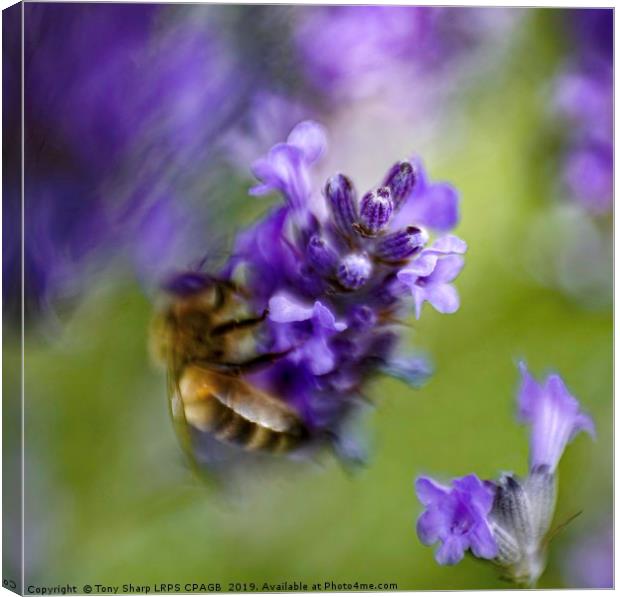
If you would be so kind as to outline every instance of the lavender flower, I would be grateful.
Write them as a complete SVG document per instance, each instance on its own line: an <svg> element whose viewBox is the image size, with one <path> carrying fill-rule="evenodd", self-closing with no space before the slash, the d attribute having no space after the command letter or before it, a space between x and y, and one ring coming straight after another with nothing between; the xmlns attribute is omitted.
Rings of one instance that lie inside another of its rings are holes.
<svg viewBox="0 0 620 597"><path fill-rule="evenodd" d="M245 101L249 75L214 27L190 12L156 5L51 4L35 3L25 7L24 49L27 59L24 73L25 161L28 172L25 193L25 254L26 301L33 314L75 295L90 281L88 275L121 251L134 263L142 282L159 284L165 266L171 258L178 261L193 257L180 248L198 229L204 235L198 212L186 205L188 190L197 187L195 178L204 176L206 158L213 155L215 140ZM6 132L16 143L20 140L19 118L9 118L11 130ZM13 232L7 240L12 253L19 249L19 240ZM19 181L11 182L13 196L19 197ZM9 267L5 276L15 285L15 273ZM174 215L174 225L166 223L165 210ZM166 260L148 252L165 250ZM6 102L12 114L19 104Z"/></svg>
<svg viewBox="0 0 620 597"><path fill-rule="evenodd" d="M453 313L458 310L460 303L457 291L450 283L457 277L464 265L464 261L460 254L465 252L467 246L460 239L445 237L441 241L422 251L417 259L412 262L409 266L400 270L397 275L398 279L406 285L411 291L414 299L416 318L420 318L423 302L429 302L439 313Z"/></svg>
<svg viewBox="0 0 620 597"><path fill-rule="evenodd" d="M569 134L566 135L567 147L562 159L563 171L561 178L571 198L593 215L604 215L610 212L613 206L613 10L570 10L570 33L575 51L563 68L556 81L554 107Z"/></svg>
<svg viewBox="0 0 620 597"><path fill-rule="evenodd" d="M313 307L308 307L292 298L282 294L272 296L269 302L269 319L277 324L302 324L296 325L279 328L274 325L274 334L277 339L274 346L278 350L285 351L297 345L301 345L291 356L291 360L297 362L304 361L314 375L321 375L332 371L335 365L335 357L328 343L330 337L346 329L347 323L337 322L332 312L324 305L320 301L316 301ZM277 333L281 330L282 334Z"/></svg>
<svg viewBox="0 0 620 597"><path fill-rule="evenodd" d="M269 152L267 156L256 161L252 167L253 173L263 183L253 187L249 193L255 195L261 195L274 191L279 191L285 196L291 207L298 209L305 208L310 198L311 190L308 167L320 158L326 146L326 138L321 126L306 120L292 130L286 143L277 143Z"/></svg>
<svg viewBox="0 0 620 597"><path fill-rule="evenodd" d="M520 21L522 12L514 9L488 9L442 7L386 6L351 6L304 7L297 9L293 32L293 40L301 73L318 94L338 107L361 98L378 97L397 106L399 115L405 110L418 109L422 103L427 111L422 113L428 119L428 110L433 110L450 89L462 91L489 61L489 52L498 57L506 47L511 32Z"/></svg>
<svg viewBox="0 0 620 597"><path fill-rule="evenodd" d="M466 251L464 243L451 235L435 237L432 245L425 249L431 235L423 226L427 221L457 224L458 196L450 186L448 201L433 202L434 193L449 186L432 183L427 179L419 160L402 161L389 171L382 185L362 195L361 202L351 179L340 173L329 178L323 187L314 185L310 170L327 149L326 131L318 124L307 120L294 127L285 143L279 143L251 166L260 183L249 191L253 196L279 192L285 205L272 208L257 222L238 236L231 256L219 275L246 287L250 311L267 314L257 333L258 352L280 355L250 376L253 383L292 405L310 431L311 445L319 446L330 442L338 454L355 453L345 435L352 434L350 421L356 420L361 402L359 395L368 378L383 371L418 386L431 370L420 356L399 351L400 323L412 301L410 289L398 279L400 272L429 257L435 261ZM423 222L402 216L404 210L424 212ZM195 277L189 276L190 285L195 284ZM182 284L183 293L189 284Z"/></svg>
<svg viewBox="0 0 620 597"><path fill-rule="evenodd" d="M418 521L417 530L421 542L428 546L438 541L443 544L435 556L439 564L451 564L460 561L468 548L474 556L492 561L503 569L507 576L519 584L534 586L545 568L547 539L555 508L557 489L557 466L566 445L580 430L594 434L593 421L581 411L579 403L568 391L558 374L549 376L544 385L538 384L530 375L525 365L521 363L522 384L518 395L519 419L531 425L529 474L524 478L508 473L501 476L498 481L480 481L474 474L454 480L452 489L444 488L425 476L416 480L416 492L425 509Z"/></svg>
<svg viewBox="0 0 620 597"><path fill-rule="evenodd" d="M569 554L563 566L565 574L571 587L580 588L614 588L614 544L613 521L610 516L598 521L590 521L589 531L581 534L569 548Z"/></svg>
<svg viewBox="0 0 620 597"><path fill-rule="evenodd" d="M417 521L417 531L421 542L426 545L432 545L438 541L442 544L436 555L437 563L444 565L457 564L463 557L466 550L471 549L472 553L478 557L487 559L495 557L499 551L493 537L488 519L493 504L494 492L476 476L472 474L452 481L452 488L445 487L426 477L418 477L415 485L418 498L426 509Z"/></svg>
<svg viewBox="0 0 620 597"><path fill-rule="evenodd" d="M536 382L529 373L525 363L520 363L522 383L519 395L519 419L531 425L530 468L544 467L554 472L568 442L582 430L594 436L594 425L592 419L581 411L578 401L570 394L561 378L557 375L550 375L543 386Z"/></svg>

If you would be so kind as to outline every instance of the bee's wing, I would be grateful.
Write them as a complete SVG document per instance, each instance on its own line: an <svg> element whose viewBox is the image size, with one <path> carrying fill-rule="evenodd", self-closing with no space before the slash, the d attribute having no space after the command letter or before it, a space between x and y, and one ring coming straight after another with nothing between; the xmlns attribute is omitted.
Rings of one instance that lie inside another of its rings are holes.
<svg viewBox="0 0 620 597"><path fill-rule="evenodd" d="M195 365L186 368L183 374L183 386L192 387L192 395L211 395L224 405L245 419L273 431L285 433L295 433L302 424L296 413L287 404L250 384L237 376L230 375Z"/></svg>
<svg viewBox="0 0 620 597"><path fill-rule="evenodd" d="M168 404L170 416L173 422L174 430L183 451L187 456L190 466L199 476L203 476L202 470L197 461L194 449L190 428L186 418L183 396L181 391L180 380L182 368L178 363L176 358L171 354L168 359L167 378L167 388Z"/></svg>
<svg viewBox="0 0 620 597"><path fill-rule="evenodd" d="M225 382L220 398L226 405L245 418L259 425L277 432L291 433L301 426L301 422L295 411L282 401L238 378L227 386Z"/></svg>

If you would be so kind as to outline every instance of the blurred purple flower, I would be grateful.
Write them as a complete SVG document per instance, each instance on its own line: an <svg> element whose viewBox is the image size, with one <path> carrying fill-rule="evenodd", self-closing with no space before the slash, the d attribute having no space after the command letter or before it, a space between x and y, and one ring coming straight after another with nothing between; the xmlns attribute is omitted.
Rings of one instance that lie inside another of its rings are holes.
<svg viewBox="0 0 620 597"><path fill-rule="evenodd" d="M579 403L569 392L559 375L550 375L542 386L529 373L525 363L520 363L522 382L518 398L520 420L531 425L530 456L530 467L547 466L552 473L556 468L567 444L581 431L585 431L594 437L594 424L591 418L581 411Z"/></svg>
<svg viewBox="0 0 620 597"><path fill-rule="evenodd" d="M290 133L286 143L278 143L271 149L266 157L258 159L252 166L253 173L263 183L250 189L250 194L257 195L263 195L273 191L280 191L293 209L306 209L310 196L311 190L309 172L308 168L322 155L326 145L325 133L320 125L309 121L305 121L295 127Z"/></svg>
<svg viewBox="0 0 620 597"><path fill-rule="evenodd" d="M609 8L596 8L592 9L570 9L568 26L571 30L576 42L580 47L580 52L597 55L608 56L613 53L613 9Z"/></svg>
<svg viewBox="0 0 620 597"><path fill-rule="evenodd" d="M25 148L26 274L27 300L39 310L53 304L57 298L76 293L94 264L102 264L107 257L122 251L133 259L140 278L151 284L163 275L166 261L145 254L153 249L153 239L163 231L165 216L156 217L165 202L178 226L166 229L165 246L182 246L184 233L201 226L196 213L189 217L184 195L204 173L204 166L197 167L211 152L218 133L230 125L231 118L246 99L242 90L249 85L248 72L235 59L212 24L171 7L142 5L36 4L25 6ZM176 253L168 255L176 261L189 256Z"/></svg>
<svg viewBox="0 0 620 597"><path fill-rule="evenodd" d="M592 588L609 589L614 587L614 548L613 521L610 517L604 524L587 533L582 534L579 538L571 547L567 558L564 563L565 574L571 588Z"/></svg>
<svg viewBox="0 0 620 597"><path fill-rule="evenodd" d="M587 211L595 215L604 215L613 209L613 11L604 9L594 10L568 10L571 37L574 42L572 55L558 77L555 86L554 107L559 117L565 121L565 130L569 131L567 138L567 149L563 158L563 180L572 198Z"/></svg>
<svg viewBox="0 0 620 597"><path fill-rule="evenodd" d="M481 558L490 559L497 555L498 549L492 534L488 518L493 504L494 492L475 475L470 475L453 480L451 489L439 484L429 477L418 477L415 485L418 498L425 507L417 522L417 532L421 542L425 545L432 545L438 541L442 543L435 555L437 562L442 565L452 565L461 561L466 550L470 549L474 555Z"/></svg>
<svg viewBox="0 0 620 597"><path fill-rule="evenodd" d="M571 151L566 159L564 177L566 185L574 197L578 197L582 206L595 215L609 213L613 206L613 146L609 144L602 144L598 146L580 146Z"/></svg>
<svg viewBox="0 0 620 597"><path fill-rule="evenodd" d="M436 9L420 7L356 6L331 6L302 10L295 35L301 63L309 79L319 91L337 96L347 95L362 96L377 92L383 82L399 69L411 70L418 66L420 61L432 53L434 39L429 35Z"/></svg>
<svg viewBox="0 0 620 597"><path fill-rule="evenodd" d="M461 73L458 68L451 68L449 76L444 76L447 67L459 65L487 40L510 37L506 34L520 19L520 11L513 9L485 9L449 7L382 6L351 6L306 7L298 9L298 16L293 35L300 69L316 93L335 103L374 96L389 100L395 98L401 109L408 109L421 98L420 91L435 87L434 99L438 97L437 88L454 85ZM479 70L483 60L477 60L475 69ZM432 109L432 100L427 107Z"/></svg>

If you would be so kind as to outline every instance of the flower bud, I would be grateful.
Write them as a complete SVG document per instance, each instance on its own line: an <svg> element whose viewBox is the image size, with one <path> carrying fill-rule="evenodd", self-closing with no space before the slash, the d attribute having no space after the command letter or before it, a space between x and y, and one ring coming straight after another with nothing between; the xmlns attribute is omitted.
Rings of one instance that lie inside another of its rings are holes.
<svg viewBox="0 0 620 597"><path fill-rule="evenodd" d="M376 234L384 228L390 220L394 207L389 188L382 187L374 191L368 192L362 199L360 209L360 223L365 231L372 235Z"/></svg>
<svg viewBox="0 0 620 597"><path fill-rule="evenodd" d="M336 270L338 263L338 255L323 239L316 235L310 238L307 247L307 254L308 260L317 272L324 275L332 275Z"/></svg>
<svg viewBox="0 0 620 597"><path fill-rule="evenodd" d="M365 331L371 329L376 324L377 318L375 311L366 305L355 305L351 310L349 316L349 328L358 331Z"/></svg>
<svg viewBox="0 0 620 597"><path fill-rule="evenodd" d="M351 234L353 225L357 220L357 212L355 192L352 182L348 178L341 174L337 174L328 179L326 184L324 193L335 223L338 230L346 236Z"/></svg>
<svg viewBox="0 0 620 597"><path fill-rule="evenodd" d="M350 290L355 290L364 285L370 276L372 267L370 262L366 256L358 254L351 254L342 259L338 269L337 276L338 280L342 286Z"/></svg>
<svg viewBox="0 0 620 597"><path fill-rule="evenodd" d="M407 228L385 236L379 240L375 248L375 255L382 260L393 262L397 262L408 258L417 252L425 245L428 240L428 234L423 230L414 226L408 226Z"/></svg>
<svg viewBox="0 0 620 597"><path fill-rule="evenodd" d="M395 209L398 209L406 200L410 194L417 180L417 176L413 165L408 161L402 161L395 164L389 171L386 176L383 184L390 189Z"/></svg>

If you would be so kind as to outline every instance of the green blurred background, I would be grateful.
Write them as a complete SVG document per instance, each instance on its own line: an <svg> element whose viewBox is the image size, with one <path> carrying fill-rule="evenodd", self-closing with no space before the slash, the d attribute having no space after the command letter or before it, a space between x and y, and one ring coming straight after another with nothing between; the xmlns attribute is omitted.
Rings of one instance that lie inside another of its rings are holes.
<svg viewBox="0 0 620 597"><path fill-rule="evenodd" d="M566 549L612 512L612 314L610 308L588 309L532 276L530 255L540 247L554 247L555 226L545 228L543 238L532 234L533 224L551 200L545 174L544 93L563 46L554 36L553 22L541 12L531 15L515 51L508 56L500 72L464 97L462 141L446 153L440 147L412 147L428 157L432 178L450 180L462 193L462 222L456 232L470 244L465 269L457 282L463 304L457 314L442 316L426 306L420 322L411 321L411 342L432 357L437 371L425 387L415 391L396 381L381 378L368 391L378 404L370 423L372 455L368 466L356 472L347 471L332 458L243 473L221 486L201 482L187 468L168 420L164 375L151 366L146 347L152 304L121 262L93 289L51 340L35 332L27 337L25 350L26 442L26 578L30 584L138 584L204 582L279 582L283 581L397 583L399 589L508 588L491 567L469 559L454 568L436 565L432 550L419 544L414 527L420 507L413 490L413 479L424 472L443 479L472 472L489 479L504 471L526 472L528 431L515 422L516 361L524 357L536 376L555 368L596 421L598 433L595 443L581 435L568 449L560 465L560 488L556 524L583 509L583 513L551 544L549 564L540 587L563 587ZM239 181L238 195L227 214L233 227L249 221L267 205L242 198L246 181ZM19 345L5 342L5 374L16 382L19 370ZM387 155L380 169L399 156Z"/></svg>

